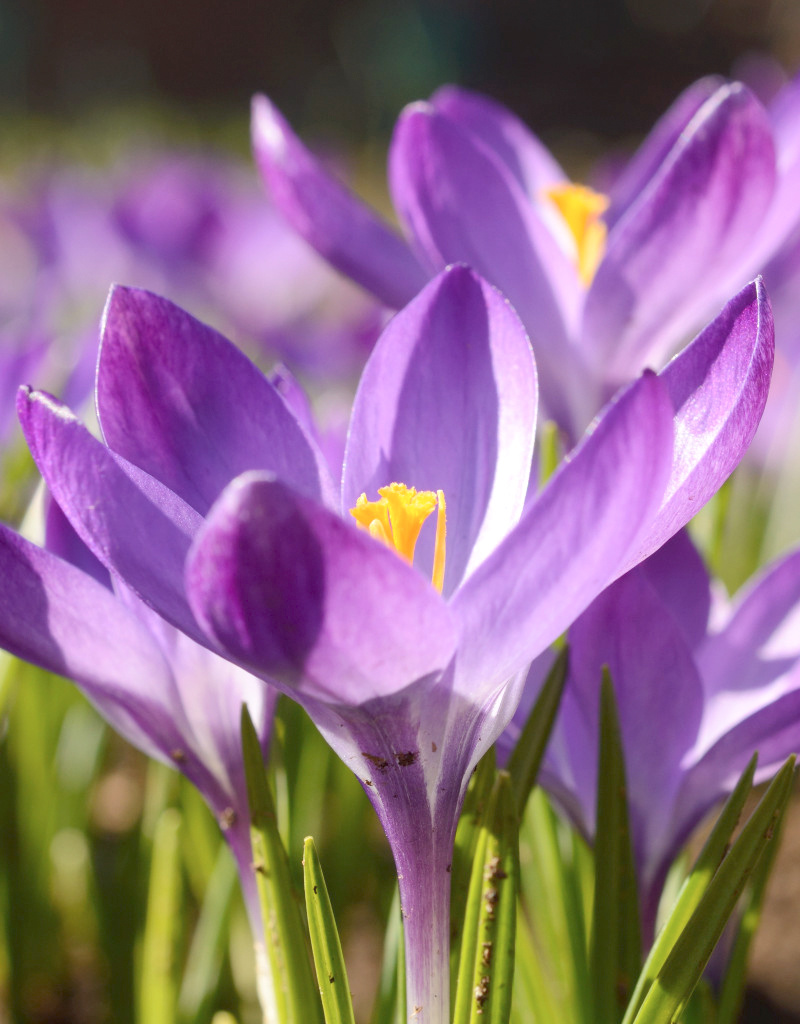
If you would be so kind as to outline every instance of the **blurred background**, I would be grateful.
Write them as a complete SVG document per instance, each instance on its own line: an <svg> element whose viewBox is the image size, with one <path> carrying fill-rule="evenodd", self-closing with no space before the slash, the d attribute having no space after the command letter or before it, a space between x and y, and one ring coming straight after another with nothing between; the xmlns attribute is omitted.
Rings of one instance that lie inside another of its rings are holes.
<svg viewBox="0 0 800 1024"><path fill-rule="evenodd" d="M0 87L5 111L72 119L103 107L134 104L168 106L187 113L242 115L254 90L266 90L296 124L344 143L363 143L388 133L401 104L425 95L443 81L453 80L491 93L546 135L568 131L620 142L643 131L683 87L704 73L748 73L772 88L778 75L793 72L800 61L800 8L794 0L565 0L561 3L463 0L401 0L388 6L369 0L299 0L291 4L239 0L234 4L203 0L191 4L158 0L4 0L0 5Z"/></svg>
<svg viewBox="0 0 800 1024"><path fill-rule="evenodd" d="M110 280L152 287L221 328L269 367L278 357L306 382L333 382L333 398L318 410L335 436L348 388L378 329L379 315L355 288L347 288L276 225L249 159L249 100L257 90L270 94L306 140L330 155L360 191L385 208L385 147L400 107L451 81L482 91L507 104L543 138L577 177L602 156L628 152L683 88L707 73L743 78L767 101L800 66L800 0L411 0L294 0L293 4L254 0L0 0L0 435L13 430L9 398L20 378L52 386L77 406L89 392L99 318ZM188 920L202 922L208 886L220 886L237 922L233 880L217 866L219 839L198 798L174 774L155 768L106 731L72 686L9 662L0 679L0 900L0 1023L73 1024L134 1021L136 957L143 917L121 893L143 893L158 810L180 803L187 832L182 900ZM800 828L788 831L755 954L746 1021L800 1021L800 877ZM204 1021L220 1005L255 1020L252 978L236 966L249 957L242 919L223 953L222 929L200 948L186 936L181 954L189 964L180 994L181 1020ZM324 853L366 834L378 880L391 876L382 838L356 784L310 735L304 763L329 782L337 806L322 808L312 795L298 835L315 829ZM330 878L355 976L373 973L385 908L373 905L378 884L367 870L360 879ZM9 441L3 457L0 512L9 521L20 521L35 481L23 451ZM303 782L299 756L277 746L287 794ZM319 342L339 331L320 359Z"/></svg>

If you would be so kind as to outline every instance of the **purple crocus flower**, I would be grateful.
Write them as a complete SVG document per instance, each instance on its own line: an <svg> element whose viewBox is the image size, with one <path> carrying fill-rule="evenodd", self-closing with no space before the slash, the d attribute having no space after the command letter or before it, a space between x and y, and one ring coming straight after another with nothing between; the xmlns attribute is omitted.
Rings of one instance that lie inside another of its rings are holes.
<svg viewBox="0 0 800 1024"><path fill-rule="evenodd" d="M18 405L26 436L45 479L78 534L109 572L177 629L279 687L303 705L333 747L359 777L386 830L396 860L405 919L409 1006L427 1024L447 1021L449 865L457 816L471 770L512 717L529 666L609 582L650 553L687 521L735 466L755 429L766 396L772 356L772 324L763 288L750 284L660 377L648 372L620 393L539 495L528 496L536 416L536 369L527 336L507 301L472 271L455 266L439 276L389 324L368 362L354 402L339 498L313 437L269 382L227 341L165 300L146 293L116 288L108 302L98 371L97 406L105 443L94 439L66 409L42 393L23 391Z"/></svg>
<svg viewBox="0 0 800 1024"><path fill-rule="evenodd" d="M717 595L714 607L708 573L687 535L683 532L601 594L569 630L570 664L562 705L543 766L542 780L588 838L595 832L599 690L603 665L608 665L616 691L627 774L631 824L645 936L652 938L657 908L668 869L692 831L714 804L731 791L754 751L760 753L756 781L767 780L790 754L800 749L800 551L795 550L754 579L731 603ZM500 747L507 749L538 688L549 654L532 667L522 704Z"/></svg>
<svg viewBox="0 0 800 1024"><path fill-rule="evenodd" d="M452 261L465 261L504 292L524 321L537 356L544 408L573 442L613 391L648 365L660 365L729 295L763 266L800 218L800 89L794 83L766 110L745 86L708 77L689 88L664 115L605 197L571 183L550 153L514 115L490 99L451 86L441 89L427 102L413 103L400 114L389 153L389 187L407 241L325 172L266 98L257 96L252 109L255 156L275 202L296 230L336 267L393 307L403 305L428 277Z"/></svg>
<svg viewBox="0 0 800 1024"><path fill-rule="evenodd" d="M0 523L0 563L6 587L0 622L0 645L20 657L73 680L107 721L131 743L149 756L180 770L200 791L217 819L237 863L255 940L263 944L260 906L252 872L247 794L241 751L240 720L242 703L247 704L265 754L268 744L277 692L255 677L187 637L140 600L118 579L114 580L74 532L58 506L50 500L46 517L47 549L40 548Z"/></svg>

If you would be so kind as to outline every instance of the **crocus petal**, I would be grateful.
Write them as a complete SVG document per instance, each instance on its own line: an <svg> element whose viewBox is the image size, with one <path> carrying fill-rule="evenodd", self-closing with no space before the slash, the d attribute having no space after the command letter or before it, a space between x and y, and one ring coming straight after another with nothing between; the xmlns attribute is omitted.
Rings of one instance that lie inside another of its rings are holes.
<svg viewBox="0 0 800 1024"><path fill-rule="evenodd" d="M670 613L682 632L685 640L691 650L695 650L705 638L711 607L710 579L703 560L691 540L686 530L681 530L641 564L640 569L649 583L659 595L666 611Z"/></svg>
<svg viewBox="0 0 800 1024"><path fill-rule="evenodd" d="M107 570L92 553L80 538L59 506L50 493L45 490L45 547L49 551L80 569L108 588L112 589L111 578Z"/></svg>
<svg viewBox="0 0 800 1024"><path fill-rule="evenodd" d="M786 758L800 749L800 682L795 671L794 687L781 697L773 698L729 728L712 747L703 753L698 749L699 759L693 763L687 759L684 782L676 800L672 818L665 832L662 850L654 851L650 873L659 885L663 880L669 865L692 831L714 804L731 791L754 752L759 754L756 782L762 782L771 777Z"/></svg>
<svg viewBox="0 0 800 1024"><path fill-rule="evenodd" d="M174 686L170 669L146 628L116 599L111 590L60 558L33 545L0 523L0 571L4 584L0 607L0 647L47 670L75 680L111 724L139 748L162 760L168 760L164 752L179 745L180 735L167 708Z"/></svg>
<svg viewBox="0 0 800 1024"><path fill-rule="evenodd" d="M184 562L191 540L203 519L171 490L97 441L68 409L43 393L23 388L19 392L18 411L27 442L47 485L81 539L110 572L119 576L143 599L177 627L203 643L207 643L187 606L183 584Z"/></svg>
<svg viewBox="0 0 800 1024"><path fill-rule="evenodd" d="M705 103L725 82L720 76L707 76L690 85L673 103L665 113L656 123L614 184L611 196L611 204L604 218L609 229L613 227L652 179L694 117Z"/></svg>
<svg viewBox="0 0 800 1024"><path fill-rule="evenodd" d="M600 684L604 664L609 668L617 697L636 850L639 863L646 861L656 833L663 824L652 812L652 806L670 807L683 776L679 767L699 728L703 706L702 683L680 628L666 609L640 566L622 578L595 600L569 631L570 667L568 686L573 689L582 716L589 719L589 737L595 756L581 748L577 755L595 766L592 789L582 794L586 818L592 821L596 795L596 760Z"/></svg>
<svg viewBox="0 0 800 1024"><path fill-rule="evenodd" d="M545 190L566 180L566 175L550 152L515 114L490 98L453 85L447 85L436 91L429 101L436 110L476 136L484 145L497 154L512 173L528 196L537 202Z"/></svg>
<svg viewBox="0 0 800 1024"><path fill-rule="evenodd" d="M761 270L764 262L784 243L797 225L800 218L800 77L786 84L770 105L769 112L777 154L778 175L774 197L769 213L760 228L756 242L755 251L748 253L748 272L753 273Z"/></svg>
<svg viewBox="0 0 800 1024"><path fill-rule="evenodd" d="M661 372L660 378L666 386L675 410L675 456L672 474L659 514L630 565L650 554L690 520L715 492L738 464L753 437L766 403L774 353L774 331L771 311L763 284L759 281L745 287L700 335Z"/></svg>
<svg viewBox="0 0 800 1024"><path fill-rule="evenodd" d="M315 503L262 475L247 473L232 484L215 505L190 554L186 570L190 602L204 629L235 659L297 691L325 701L359 703L372 697L395 692L424 676L443 670L454 650L454 629L446 604L420 573L378 542Z"/></svg>
<svg viewBox="0 0 800 1024"><path fill-rule="evenodd" d="M196 643L138 600L126 587L117 585L117 595L155 639L170 666L174 682L169 698L169 713L175 721L182 723L182 741L169 751L172 761L202 792L218 816L232 804L242 813L248 806L241 748L241 708L246 704L262 748L266 753L277 695L277 691L252 674Z"/></svg>
<svg viewBox="0 0 800 1024"><path fill-rule="evenodd" d="M203 516L230 480L249 469L262 469L274 472L302 493L332 502L332 485L324 461L283 400L255 365L224 337L167 300L143 290L116 287L111 291L106 309L97 378L97 408L103 434L109 447L172 489Z"/></svg>
<svg viewBox="0 0 800 1024"><path fill-rule="evenodd" d="M584 309L582 343L609 380L624 380L647 361L658 361L702 312L741 261L741 253L748 250L772 198L775 174L775 155L767 113L744 86L731 85L719 90L700 110L660 172L609 234L607 251L589 291Z"/></svg>
<svg viewBox="0 0 800 1024"><path fill-rule="evenodd" d="M747 588L738 595L724 627L709 637L698 654L707 694L711 697L717 694L758 691L786 673L800 657L800 551L794 551L754 579Z"/></svg>
<svg viewBox="0 0 800 1024"><path fill-rule="evenodd" d="M405 242L373 212L323 169L291 130L286 121L265 96L255 96L252 108L252 137L256 161L276 205L297 232L335 267L374 294L392 308L399 308L408 302L424 284L427 277Z"/></svg>
<svg viewBox="0 0 800 1024"><path fill-rule="evenodd" d="M539 217L513 174L498 157L460 127L427 104L418 103L406 108L398 121L392 141L389 160L390 187L396 209L414 237L418 248L434 272L453 262L465 262L508 296L529 331L541 372L546 361L548 373L560 379L568 372L563 368L571 350L567 328L576 319L579 290L576 269Z"/></svg>
<svg viewBox="0 0 800 1024"><path fill-rule="evenodd" d="M518 526L457 592L450 604L459 621L459 685L481 692L512 676L555 640L613 578L658 509L671 467L673 437L671 404L665 388L656 376L648 373L623 392L523 514Z"/></svg>
<svg viewBox="0 0 800 1024"><path fill-rule="evenodd" d="M447 557L444 593L452 593L465 574L475 568L513 527L521 513L528 484L536 421L536 371L527 337L508 301L466 267L453 267L435 279L410 305L396 315L383 334L364 371L353 410L343 477L343 509L345 514L363 491L372 500L378 488L397 480L418 489L443 490L447 505ZM420 536L420 564L430 573L434 523Z"/></svg>

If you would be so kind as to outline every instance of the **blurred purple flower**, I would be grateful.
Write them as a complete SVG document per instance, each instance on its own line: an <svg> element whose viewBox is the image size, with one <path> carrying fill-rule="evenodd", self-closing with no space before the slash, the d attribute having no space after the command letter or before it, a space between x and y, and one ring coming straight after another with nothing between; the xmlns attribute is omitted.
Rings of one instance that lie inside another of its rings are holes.
<svg viewBox="0 0 800 1024"><path fill-rule="evenodd" d="M4 189L0 201L0 310L4 324L0 339L0 440L6 439L14 405L2 398L33 377L74 406L89 396L98 340L97 313L113 281L122 280L166 294L214 320L263 360L279 358L310 379L336 380L351 387L380 331L381 315L376 304L340 278L288 228L266 198L255 174L234 160L177 150L127 156L103 171L77 165L30 169L26 191Z"/></svg>
<svg viewBox="0 0 800 1024"><path fill-rule="evenodd" d="M683 532L601 594L569 630L570 664L563 701L540 777L588 838L593 837L595 822L599 690L603 665L608 665L617 696L626 766L633 844L638 873L645 934L652 937L656 913L667 871L703 815L732 790L754 751L759 753L757 781L768 779L790 753L800 750L800 551L794 551L754 579L732 604L717 594L713 609L709 576L689 538ZM548 654L533 665L517 717L501 742L501 750L508 751L552 657Z"/></svg>
<svg viewBox="0 0 800 1024"><path fill-rule="evenodd" d="M218 821L236 860L255 940L264 943L260 907L251 864L248 803L241 751L240 726L241 705L246 702L266 754L277 693L257 678L188 638L136 597L119 579L113 580L74 532L58 506L51 500L46 514L47 549L41 549L0 524L0 564L6 587L0 618L0 644L15 655L74 681L103 716L127 740L148 755L179 770L199 789Z"/></svg>
<svg viewBox="0 0 800 1024"><path fill-rule="evenodd" d="M508 302L470 270L456 266L438 277L387 326L363 373L353 409L339 497L309 425L307 412L290 378L279 380L280 393L233 345L165 300L136 290L114 289L108 304L98 370L97 407L105 444L92 437L67 409L42 393L22 391L18 405L26 436L46 482L82 540L111 574L179 631L276 685L303 705L333 747L361 780L386 830L397 863L405 921L410 1004L428 1024L447 1019L449 865L458 812L470 771L512 717L528 667L608 583L657 548L695 513L735 466L755 429L767 390L773 351L770 311L761 285L749 285L660 377L648 372L621 393L540 493L528 498L536 415L536 372L528 339ZM89 658L93 639L84 637L76 655ZM76 674L61 652L65 674Z"/></svg>
<svg viewBox="0 0 800 1024"><path fill-rule="evenodd" d="M503 291L523 319L536 353L545 408L573 441L614 390L648 365L659 364L736 289L768 262L800 218L800 84L791 83L766 110L744 86L709 77L694 84L677 99L615 181L604 213L604 198L570 183L556 161L521 121L494 101L451 86L439 90L429 101L408 106L398 121L389 153L389 186L408 243L322 169L265 97L257 97L253 106L253 136L256 158L276 204L299 233L331 263L394 308L403 305L431 275L453 261L466 262Z"/></svg>

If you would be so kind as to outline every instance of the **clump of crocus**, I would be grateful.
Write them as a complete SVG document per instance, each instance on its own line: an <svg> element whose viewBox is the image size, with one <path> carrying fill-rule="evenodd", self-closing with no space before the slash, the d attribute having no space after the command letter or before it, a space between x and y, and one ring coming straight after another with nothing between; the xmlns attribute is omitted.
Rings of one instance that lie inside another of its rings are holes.
<svg viewBox="0 0 800 1024"><path fill-rule="evenodd" d="M626 770L631 828L645 936L651 938L666 874L692 831L711 808L732 790L754 751L759 753L757 781L768 779L800 744L800 554L795 550L761 573L730 603L711 582L701 559L685 532L680 534L601 594L569 629L569 669L562 704L542 770L542 781L589 839L594 835L597 780L597 744L600 684L604 665L608 667L616 692ZM547 655L533 666L516 722L521 720L532 702L549 659ZM514 723L500 744L507 750L518 728Z"/></svg>
<svg viewBox="0 0 800 1024"><path fill-rule="evenodd" d="M792 83L766 110L745 86L711 77L698 81L675 101L604 196L571 181L551 154L515 115L488 98L454 87L441 88L427 101L408 105L397 122L389 153L389 186L404 238L333 179L300 142L275 107L263 96L253 100L254 153L275 202L296 230L337 268L394 308L405 304L429 277L451 262L465 261L505 293L524 322L536 353L544 409L573 443L614 390L649 366L660 366L730 293L764 267L800 220L800 193L794 184L800 165L800 90Z"/></svg>
<svg viewBox="0 0 800 1024"><path fill-rule="evenodd" d="M145 292L116 288L106 310L97 381L97 409L105 442L95 439L67 409L45 394L23 389L19 400L20 418L41 473L78 535L111 575L180 632L276 686L302 704L332 746L359 777L384 826L396 860L405 922L408 1001L419 1021L435 1024L448 1020L449 868L457 817L470 772L512 718L530 661L547 648L611 581L656 549L694 514L733 469L753 434L766 398L772 358L772 324L761 285L748 285L660 377L648 371L618 395L540 493L530 495L537 403L536 367L527 335L508 301L472 271L458 265L439 275L388 325L365 368L353 407L339 495L311 431L264 376L226 340L167 301ZM4 642L13 646L19 611L1 606ZM45 586L35 586L38 562L26 561L27 591L34 604ZM39 627L47 638L47 615L38 615Z"/></svg>

